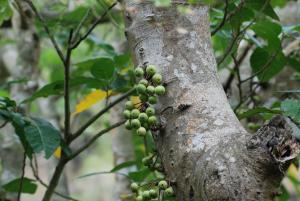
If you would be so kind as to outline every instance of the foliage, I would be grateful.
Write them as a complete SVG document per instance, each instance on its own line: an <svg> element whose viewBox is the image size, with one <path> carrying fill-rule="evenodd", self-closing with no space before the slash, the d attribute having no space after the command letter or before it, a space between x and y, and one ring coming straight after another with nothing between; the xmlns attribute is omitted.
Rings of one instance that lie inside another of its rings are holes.
<svg viewBox="0 0 300 201"><path fill-rule="evenodd" d="M125 121L114 124L110 122L105 124L105 128L94 135L78 147L70 148L69 145L84 133L97 120L101 118L105 114L120 101L131 98L127 103L124 114L126 121L125 126L133 130L133 139L135 155L135 161L127 161L106 172L99 172L83 175L82 177L92 176L109 173L118 173L125 168L134 167L132 171L125 175L139 187L132 189L138 198L142 196L147 197L151 190L162 192L171 190L164 189L159 187L159 181L164 180L164 176L160 159L152 137L153 133L159 130L159 117L146 111L157 102L158 95L163 95L164 89L161 85L161 75L153 73L146 65L141 69L135 70L129 53L125 51L121 53L114 48L125 41L124 34L124 23L122 19L122 11L114 8L114 1L74 1L74 8L69 10L65 1L32 1L36 9L34 27L41 42L41 52L38 65L42 77L48 83L41 87L20 103L10 99L10 89L15 85L27 85L30 80L19 78L11 80L0 81L0 126L6 126L7 122L13 126L28 158L32 161L33 155L43 152L47 160L53 155L58 159L58 164L63 166L87 148L99 137L114 128L123 125ZM257 89L263 90L271 85L284 69L290 68L294 74L296 80L300 72L300 56L296 53L286 53L284 44L297 40L300 25L294 24L287 26L282 24L275 10L286 6L288 0L228 0L224 1L214 0L188 0L190 4L205 3L211 5L210 13L212 42L220 72L226 69L231 73L227 80L229 89L224 88L228 93L233 86L231 76L238 80L239 102L231 104L239 119L244 120L250 130L254 131L258 129L264 121L271 119L274 115L283 114L297 126L300 121L300 101L298 96L299 90L280 91L272 94L276 100L265 101ZM64 116L65 124L63 129L59 129L39 115L38 109L24 110L27 106L34 107L41 97L54 100L59 111L58 116ZM23 183L22 193L35 193L37 186L34 180L25 177L16 179L1 186L6 192L19 192L20 183ZM0 0L0 26L4 21L12 19L12 12L10 1L6 0ZM246 58L239 56L244 53L250 57L250 69L252 73L250 77L241 80L239 68ZM70 127L72 118L86 117L81 113L87 110L96 114L79 125L79 129L75 131ZM171 0L153 0L153 5L167 9L171 4ZM182 15L191 10L191 6L179 5L178 9ZM289 200L289 193L283 187L283 194L278 200ZM99 112L94 112L91 107L99 102L102 108ZM299 182L296 177L288 176L294 185L299 187ZM250 95L243 91L243 86L250 83ZM7 44L10 40L1 38L0 46ZM55 48L49 48L49 36L53 46L56 42ZM46 17L38 18L38 13L43 13ZM71 62L67 62L68 50ZM241 47L243 42L246 47L244 51ZM171 195L166 200L175 200ZM48 12L56 14L49 17ZM64 101L67 105L60 104ZM73 112L76 116L69 115ZM110 98L115 95L119 97Z"/></svg>
<svg viewBox="0 0 300 201"><path fill-rule="evenodd" d="M21 184L22 182L22 186L21 191L23 193L33 194L35 193L37 189L37 185L34 180L25 177L23 178L19 178L9 182L9 183L3 185L2 187L5 191L10 192L18 192Z"/></svg>
<svg viewBox="0 0 300 201"><path fill-rule="evenodd" d="M12 11L8 0L0 0L0 27L4 21L9 19L12 15Z"/></svg>
<svg viewBox="0 0 300 201"><path fill-rule="evenodd" d="M16 112L18 108L15 102L7 98L2 98L0 101L0 119L5 122L10 122L15 129L16 133L21 141L24 148L28 157L32 158L32 153L38 153L42 151L45 153L45 158L49 158L60 144L61 144L62 140L59 131L55 128L54 128L52 124L43 119L27 116L20 113Z"/></svg>

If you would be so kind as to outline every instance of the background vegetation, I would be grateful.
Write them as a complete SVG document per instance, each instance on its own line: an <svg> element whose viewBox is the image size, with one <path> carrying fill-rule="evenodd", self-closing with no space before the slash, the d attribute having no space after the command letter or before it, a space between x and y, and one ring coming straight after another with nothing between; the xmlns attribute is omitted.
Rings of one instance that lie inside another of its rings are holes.
<svg viewBox="0 0 300 201"><path fill-rule="evenodd" d="M122 112L126 100L131 100L135 103L139 102L137 95L132 89L136 82L133 65L124 32L123 11L122 4L108 0L57 0L53 1L7 0L0 0L0 129L0 200L40 200L48 187L56 164L64 164L64 159L71 162L67 164L54 199L61 200L67 196L81 200L111 200L116 199L133 200L133 194L129 190L129 181L141 183L146 190L152 188L158 180L163 179L163 174L144 165L142 159L155 149L151 137L142 138L125 130ZM211 34L220 77L233 109L248 130L254 132L265 122L277 114L283 114L293 127L295 135L299 139L300 105L299 95L300 63L299 31L300 27L300 3L296 1L280 0L209 0L201 3L210 4ZM300 197L300 189L298 163L297 160L289 169L286 177L282 183L282 194L278 196L278 200L282 201ZM155 6L170 7L170 0L153 0ZM183 15L191 11L188 6L181 5L177 8ZM125 134L128 138L127 147L123 147L120 137ZM125 186L122 192L115 192L118 185ZM118 150L121 146L125 157L118 156ZM178 33L186 31L178 26ZM108 134L103 134L118 126ZM190 0L191 4L199 2ZM174 198L164 198L169 201Z"/></svg>

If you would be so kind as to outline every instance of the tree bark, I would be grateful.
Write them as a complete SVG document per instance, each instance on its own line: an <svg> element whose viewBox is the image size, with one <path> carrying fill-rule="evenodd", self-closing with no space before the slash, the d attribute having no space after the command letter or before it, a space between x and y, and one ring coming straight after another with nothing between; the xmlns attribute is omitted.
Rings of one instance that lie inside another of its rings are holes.
<svg viewBox="0 0 300 201"><path fill-rule="evenodd" d="M198 5L191 7L191 12L184 14L179 13L175 4L185 3L185 1L176 1L171 8L157 8L149 1L138 1L124 0L126 28L126 34L136 65L142 65L148 63L156 65L162 74L167 85L167 94L160 99L159 111L171 106L174 110L167 110L160 115L164 128L158 133L154 134L156 142L168 180L172 181L178 200L183 201L247 200L264 201L273 200L277 193L277 189L283 176L282 172L292 159L296 157L299 152L299 144L292 135L292 130L281 115L275 118L263 127L254 135L246 132L231 109L217 75L216 64L211 45L210 30L208 12L208 6ZM188 109L181 111L179 106L183 104L191 105Z"/></svg>

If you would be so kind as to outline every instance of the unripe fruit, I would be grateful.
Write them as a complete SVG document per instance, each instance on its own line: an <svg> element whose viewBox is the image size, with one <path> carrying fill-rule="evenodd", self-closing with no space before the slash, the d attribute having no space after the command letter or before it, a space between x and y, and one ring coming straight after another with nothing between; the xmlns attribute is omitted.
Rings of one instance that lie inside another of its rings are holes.
<svg viewBox="0 0 300 201"><path fill-rule="evenodd" d="M138 84L137 86L136 84L136 89L139 93L143 94L146 93L146 86L142 84Z"/></svg>
<svg viewBox="0 0 300 201"><path fill-rule="evenodd" d="M142 196L144 200L148 200L150 197L150 192L148 191L144 191L142 194Z"/></svg>
<svg viewBox="0 0 300 201"><path fill-rule="evenodd" d="M133 129L132 128L130 120L127 120L125 123L125 128L129 130Z"/></svg>
<svg viewBox="0 0 300 201"><path fill-rule="evenodd" d="M137 109L133 109L131 112L130 117L133 119L137 119L139 117L140 111Z"/></svg>
<svg viewBox="0 0 300 201"><path fill-rule="evenodd" d="M157 102L157 97L155 96L151 96L148 98L148 102L151 104L156 104Z"/></svg>
<svg viewBox="0 0 300 201"><path fill-rule="evenodd" d="M139 188L139 185L136 183L132 183L130 187L133 192L137 192Z"/></svg>
<svg viewBox="0 0 300 201"><path fill-rule="evenodd" d="M148 118L147 114L145 113L140 113L138 119L139 117L140 122L143 122L141 123L146 122L147 122Z"/></svg>
<svg viewBox="0 0 300 201"><path fill-rule="evenodd" d="M136 199L136 201L143 201L144 200L142 196L140 194Z"/></svg>
<svg viewBox="0 0 300 201"><path fill-rule="evenodd" d="M152 189L148 192L150 193L150 197L152 198L156 198L157 197L157 193L156 190Z"/></svg>
<svg viewBox="0 0 300 201"><path fill-rule="evenodd" d="M128 110L124 110L123 115L126 119L130 119L131 115L131 112Z"/></svg>
<svg viewBox="0 0 300 201"><path fill-rule="evenodd" d="M148 67L147 65L146 72L147 74L151 76L155 74L156 72L156 67L153 65L149 65Z"/></svg>
<svg viewBox="0 0 300 201"><path fill-rule="evenodd" d="M148 118L148 124L151 126L156 124L157 122L157 118L154 116L152 116Z"/></svg>
<svg viewBox="0 0 300 201"><path fill-rule="evenodd" d="M128 110L132 110L134 107L133 103L131 101L127 101L125 104L125 108Z"/></svg>
<svg viewBox="0 0 300 201"><path fill-rule="evenodd" d="M146 110L146 114L149 116L153 116L155 113L155 109L151 107L148 107Z"/></svg>
<svg viewBox="0 0 300 201"><path fill-rule="evenodd" d="M146 86L148 85L148 81L145 79L141 79L139 82L139 84L142 84Z"/></svg>
<svg viewBox="0 0 300 201"><path fill-rule="evenodd" d="M165 93L165 87L161 85L156 87L155 88L155 94L160 95L166 94Z"/></svg>
<svg viewBox="0 0 300 201"><path fill-rule="evenodd" d="M152 79L153 83L158 84L160 84L162 81L162 75L161 75L157 73L153 75Z"/></svg>
<svg viewBox="0 0 300 201"><path fill-rule="evenodd" d="M173 196L174 194L173 188L172 187L168 187L165 191L165 195L168 196Z"/></svg>
<svg viewBox="0 0 300 201"><path fill-rule="evenodd" d="M158 183L158 187L163 190L167 189L168 185L167 181L163 180Z"/></svg>
<svg viewBox="0 0 300 201"><path fill-rule="evenodd" d="M151 86L148 86L147 89L147 93L151 95L153 95L155 92L155 87Z"/></svg>
<svg viewBox="0 0 300 201"><path fill-rule="evenodd" d="M139 120L138 119L134 119L132 120L131 121L131 126L135 129L141 128L140 127L141 125Z"/></svg>
<svg viewBox="0 0 300 201"><path fill-rule="evenodd" d="M138 77L142 77L144 74L144 70L142 68L138 67L135 69L135 75Z"/></svg>
<svg viewBox="0 0 300 201"><path fill-rule="evenodd" d="M148 100L148 96L144 94L140 94L139 97L142 102L147 102Z"/></svg>
<svg viewBox="0 0 300 201"><path fill-rule="evenodd" d="M144 127L140 127L137 131L137 134L140 136L145 136L147 132L145 128Z"/></svg>

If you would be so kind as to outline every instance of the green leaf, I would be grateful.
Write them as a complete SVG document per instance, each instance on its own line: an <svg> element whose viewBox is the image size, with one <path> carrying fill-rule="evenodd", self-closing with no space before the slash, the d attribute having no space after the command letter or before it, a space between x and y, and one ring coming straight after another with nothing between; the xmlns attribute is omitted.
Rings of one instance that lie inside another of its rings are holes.
<svg viewBox="0 0 300 201"><path fill-rule="evenodd" d="M291 99L287 99L281 103L281 110L283 111L284 115L288 116L294 119L298 122L300 122L300 100Z"/></svg>
<svg viewBox="0 0 300 201"><path fill-rule="evenodd" d="M128 53L129 54L117 55L114 57L114 61L116 65L117 68L119 69L123 69L129 67L131 60L131 55Z"/></svg>
<svg viewBox="0 0 300 201"><path fill-rule="evenodd" d="M271 3L272 7L277 7L277 6L281 8L285 6L287 2L287 0L271 0Z"/></svg>
<svg viewBox="0 0 300 201"><path fill-rule="evenodd" d="M124 162L120 164L113 168L110 172L116 172L122 169L136 165L136 161L127 161L125 162Z"/></svg>
<svg viewBox="0 0 300 201"><path fill-rule="evenodd" d="M246 0L245 3L246 3L246 7L248 7L257 11L258 12L260 12L264 7L264 10L262 12L267 15L276 20L279 20L279 18L275 12L270 4L270 3L266 2L269 0Z"/></svg>
<svg viewBox="0 0 300 201"><path fill-rule="evenodd" d="M91 68L91 72L94 77L101 80L108 81L112 78L114 73L115 67L114 61L108 58L97 58L99 59L94 59L92 62Z"/></svg>
<svg viewBox="0 0 300 201"><path fill-rule="evenodd" d="M4 21L9 19L12 15L12 11L10 7L9 2L8 0L0 0L0 27Z"/></svg>
<svg viewBox="0 0 300 201"><path fill-rule="evenodd" d="M60 133L53 125L46 121L42 119L36 118L31 118L31 124L27 126L24 128L25 134L25 136L28 142L33 149L35 153L40 153L38 152L44 151L45 153L45 158L48 159L60 145L61 141L61 138Z"/></svg>
<svg viewBox="0 0 300 201"><path fill-rule="evenodd" d="M270 109L263 107L256 107L258 108L251 109L245 112L238 115L239 120L251 117L258 114L265 113L277 114L281 114L281 111L280 110L276 110Z"/></svg>
<svg viewBox="0 0 300 201"><path fill-rule="evenodd" d="M26 138L25 137L24 127L25 127L27 123L25 120L23 115L22 114L13 112L9 110L0 109L0 119L7 121L8 121L11 123L15 130L16 135L18 136L23 147L25 151L27 156L32 159L32 155L33 151Z"/></svg>
<svg viewBox="0 0 300 201"><path fill-rule="evenodd" d="M282 52L276 52L271 55L268 51L262 48L256 48L254 52L252 54L250 60L251 66L254 72L257 76L261 82L266 82L276 75L282 70L286 63L286 61L285 57Z"/></svg>
<svg viewBox="0 0 300 201"><path fill-rule="evenodd" d="M33 194L36 192L38 186L37 185L34 180L24 177L22 183L22 187L21 191L22 193ZM3 185L2 188L7 192L19 192L19 190L21 182L21 178L20 178L13 180L8 183Z"/></svg>
<svg viewBox="0 0 300 201"><path fill-rule="evenodd" d="M230 20L231 25L237 30L241 26L243 22L250 21L251 21L252 18L253 20L254 15L254 11L253 13L252 9L246 7L242 7L239 11L239 13L238 11L235 15L234 14ZM233 10L232 11L236 9L237 9L236 6L233 8L229 10Z"/></svg>
<svg viewBox="0 0 300 201"><path fill-rule="evenodd" d="M296 59L292 57L288 57L287 60L288 66L289 66L295 70L295 71L300 72L300 61L299 61Z"/></svg>
<svg viewBox="0 0 300 201"><path fill-rule="evenodd" d="M59 80L51 83L44 86L33 94L32 96L22 101L22 103L35 100L35 99L43 97L47 97L51 95L59 95L63 94L64 90L64 82L63 80ZM70 87L71 89L77 87L81 85L85 85L90 88L99 88L107 85L102 81L94 78L88 77L75 77L70 80Z"/></svg>
<svg viewBox="0 0 300 201"><path fill-rule="evenodd" d="M15 108L16 106L16 102L12 100L7 97L0 97L0 108Z"/></svg>
<svg viewBox="0 0 300 201"><path fill-rule="evenodd" d="M265 21L260 21L254 24L251 28L258 36L264 39L268 42L268 48L271 50L275 51L279 49L281 45L281 41L280 41L279 37L278 37L282 30L281 26L278 24L268 20L263 20Z"/></svg>
<svg viewBox="0 0 300 201"><path fill-rule="evenodd" d="M152 172L147 168L134 172L130 172L128 176L129 176L129 178L135 182L141 182Z"/></svg>

